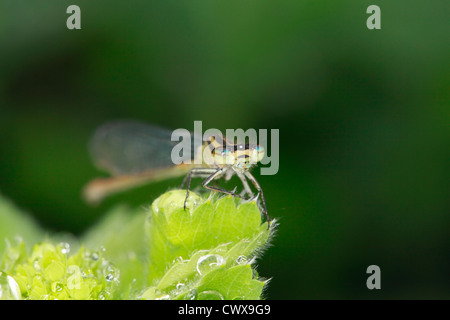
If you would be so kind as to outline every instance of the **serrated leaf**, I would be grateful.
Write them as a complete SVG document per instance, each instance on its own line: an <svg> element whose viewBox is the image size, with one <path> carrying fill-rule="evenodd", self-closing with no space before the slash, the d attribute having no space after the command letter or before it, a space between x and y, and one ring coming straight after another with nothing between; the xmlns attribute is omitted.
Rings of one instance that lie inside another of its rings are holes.
<svg viewBox="0 0 450 320"><path fill-rule="evenodd" d="M272 229L268 229L266 223L261 224L261 214L255 201L236 205L235 200L229 195L216 200L207 199L203 200L197 195L192 193L194 205L189 205L189 211L183 208L186 191L175 190L163 195L154 202L147 227L150 254L149 273L149 287L141 297L145 299L190 299L194 298L205 299L219 298L232 299L236 298L249 299L259 299L265 282L255 279L251 263L253 257L265 247Z"/></svg>
<svg viewBox="0 0 450 320"><path fill-rule="evenodd" d="M225 300L231 300L240 299L249 300L260 299L261 294L264 286L264 282L259 280L253 279L253 272L251 267L248 263L244 265L240 265L229 268L221 268L209 273L202 278L197 289L199 292L212 291L220 292Z"/></svg>

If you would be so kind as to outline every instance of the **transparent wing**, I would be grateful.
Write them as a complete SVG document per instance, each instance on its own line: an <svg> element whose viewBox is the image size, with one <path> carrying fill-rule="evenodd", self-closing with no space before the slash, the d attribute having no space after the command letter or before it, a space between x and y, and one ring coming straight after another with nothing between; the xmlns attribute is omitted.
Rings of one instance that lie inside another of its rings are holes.
<svg viewBox="0 0 450 320"><path fill-rule="evenodd" d="M171 157L172 149L179 141L171 141L171 137L172 131L167 129L136 121L118 121L108 123L98 128L95 133L90 143L90 151L94 162L99 169L104 169L113 175L134 174L138 174L150 170L174 166ZM192 149L191 155L195 154Z"/></svg>

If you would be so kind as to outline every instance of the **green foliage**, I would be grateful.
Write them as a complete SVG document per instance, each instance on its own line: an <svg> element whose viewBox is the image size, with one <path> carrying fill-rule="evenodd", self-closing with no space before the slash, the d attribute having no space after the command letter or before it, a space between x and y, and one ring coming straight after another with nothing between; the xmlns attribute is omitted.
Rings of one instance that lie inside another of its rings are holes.
<svg viewBox="0 0 450 320"><path fill-rule="evenodd" d="M93 252L82 247L74 255L69 255L70 245L66 243L62 243L55 246L48 241L35 245L29 256L22 241L17 247L9 247L2 261L2 269L5 270L0 277L7 278L7 282L3 281L0 292L6 294L5 298L41 300L71 299L82 300L89 299L102 300L111 298L119 278L119 270L113 265L104 259L101 252Z"/></svg>
<svg viewBox="0 0 450 320"><path fill-rule="evenodd" d="M145 285L148 261L148 251L145 232L144 225L148 212L142 208L138 209L131 209L125 206L118 206L106 215L102 221L86 233L80 240L87 248L97 248L101 247L105 248L104 253L105 258L113 262L120 271L120 280L115 297L118 299L134 299Z"/></svg>
<svg viewBox="0 0 450 320"><path fill-rule="evenodd" d="M32 243L42 240L44 235L43 231L38 227L31 217L25 214L15 206L12 202L5 198L0 193L0 255L3 253L6 243L3 239L11 239L17 236L19 236L27 242Z"/></svg>
<svg viewBox="0 0 450 320"><path fill-rule="evenodd" d="M164 194L154 201L150 210L134 210L121 206L113 210L96 226L76 241L56 243L56 237L35 244L29 253L23 240L14 246L9 244L4 253L0 266L0 298L5 299L259 299L267 281L258 277L253 264L267 244L273 229L268 227L266 223L261 224L261 214L255 201L237 204L235 199L229 196L218 199L202 198L192 191L184 211L185 190L174 190Z"/></svg>
<svg viewBox="0 0 450 320"><path fill-rule="evenodd" d="M189 211L183 208L185 192L180 189L165 194L153 202L151 220L147 226L150 251L149 282L155 284L142 295L147 299L200 299L204 298L237 299L259 299L265 282L254 278L251 264L268 239L270 234L267 223L261 224L260 212L255 202L244 203L236 207L235 201L230 195L215 201L208 199L204 200L192 192L187 204Z"/></svg>

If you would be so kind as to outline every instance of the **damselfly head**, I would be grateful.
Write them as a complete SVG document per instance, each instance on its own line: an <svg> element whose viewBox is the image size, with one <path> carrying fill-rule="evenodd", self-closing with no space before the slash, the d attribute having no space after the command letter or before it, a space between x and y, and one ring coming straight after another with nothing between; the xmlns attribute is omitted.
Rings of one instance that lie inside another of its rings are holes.
<svg viewBox="0 0 450 320"><path fill-rule="evenodd" d="M249 169L256 164L261 161L264 156L265 152L263 147L255 144L239 144L234 146L235 152L235 158L236 160L234 166L240 169Z"/></svg>
<svg viewBox="0 0 450 320"><path fill-rule="evenodd" d="M227 165L234 166L240 169L248 169L260 162L264 156L265 152L263 147L255 144L238 144L230 146L230 145L224 147L219 147L215 148L213 154L213 158L215 163L221 165Z"/></svg>

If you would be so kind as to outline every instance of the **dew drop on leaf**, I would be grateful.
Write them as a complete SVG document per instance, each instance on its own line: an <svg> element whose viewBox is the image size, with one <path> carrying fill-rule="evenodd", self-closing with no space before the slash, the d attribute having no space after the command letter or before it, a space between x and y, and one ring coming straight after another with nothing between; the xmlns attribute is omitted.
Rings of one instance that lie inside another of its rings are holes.
<svg viewBox="0 0 450 320"><path fill-rule="evenodd" d="M200 300L224 300L224 299L223 295L219 292L215 290L206 290L199 293L198 298Z"/></svg>
<svg viewBox="0 0 450 320"><path fill-rule="evenodd" d="M242 265L242 264L246 264L247 263L247 259L244 255L240 255L236 260L237 264Z"/></svg>
<svg viewBox="0 0 450 320"><path fill-rule="evenodd" d="M204 275L204 274L208 273L214 269L221 266L225 264L225 261L223 257L219 255L215 254L209 254L199 258L197 262L197 270L200 275Z"/></svg>
<svg viewBox="0 0 450 320"><path fill-rule="evenodd" d="M198 293L197 289L193 288L195 289L191 289L184 297L184 300L196 300L198 295Z"/></svg>
<svg viewBox="0 0 450 320"><path fill-rule="evenodd" d="M104 273L106 281L115 281L117 280L119 276L119 272L117 268L116 268L112 265L107 265L105 269L104 268Z"/></svg>
<svg viewBox="0 0 450 320"><path fill-rule="evenodd" d="M59 244L59 249L62 254L66 254L66 255L70 253L70 244L66 242L62 242L60 243Z"/></svg>
<svg viewBox="0 0 450 320"><path fill-rule="evenodd" d="M107 300L109 298L110 294L110 292L106 290L103 290L98 293L97 298L99 300Z"/></svg>
<svg viewBox="0 0 450 320"><path fill-rule="evenodd" d="M181 283L177 283L176 286L176 290L178 291L182 290L185 286L185 284L180 282Z"/></svg>

